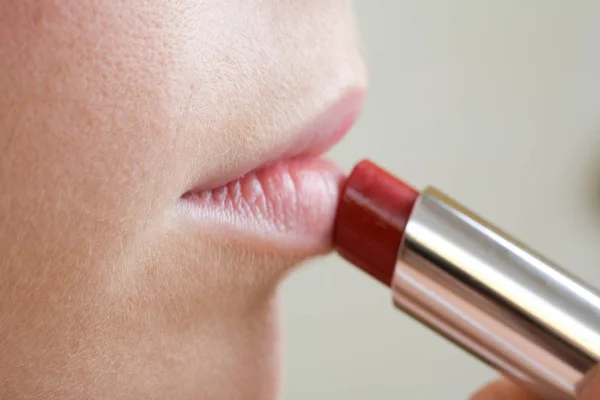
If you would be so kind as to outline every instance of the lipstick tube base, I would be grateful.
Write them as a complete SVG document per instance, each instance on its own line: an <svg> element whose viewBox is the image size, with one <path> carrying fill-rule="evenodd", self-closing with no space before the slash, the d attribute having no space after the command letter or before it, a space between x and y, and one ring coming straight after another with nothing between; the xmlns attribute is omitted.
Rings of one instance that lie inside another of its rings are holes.
<svg viewBox="0 0 600 400"><path fill-rule="evenodd" d="M433 188L429 188L421 194L414 207L405 230L403 242L399 251L392 284L393 296L395 305L486 363L546 400L575 400L578 386L588 372L593 369L600 359L600 296L562 269L542 257Z"/></svg>

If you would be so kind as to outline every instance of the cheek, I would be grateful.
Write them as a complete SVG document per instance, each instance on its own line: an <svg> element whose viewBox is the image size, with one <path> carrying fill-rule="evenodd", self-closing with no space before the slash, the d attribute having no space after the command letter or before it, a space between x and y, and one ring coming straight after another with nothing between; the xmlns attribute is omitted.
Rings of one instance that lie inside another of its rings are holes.
<svg viewBox="0 0 600 400"><path fill-rule="evenodd" d="M45 247L57 249L59 242L86 249L78 258L86 257L91 243L82 243L83 239L97 241L92 247L102 249L102 242L118 232L127 232L133 223L151 222L151 218L139 218L151 212L153 202L167 202L173 194L168 191L166 172L173 168L166 155L177 143L171 126L178 111L164 89L168 75L166 66L156 63L157 57L168 61L168 49L161 45L160 35L134 35L135 30L148 31L137 24L155 24L150 15L144 19L123 7L106 7L100 9L74 2L39 2L25 1L3 6L0 22L0 108L5 110L0 116L0 147L5 155L0 162L3 216L14 232L22 232L35 224L35 231L23 233L43 241ZM110 21L110 30L103 26ZM157 187L167 188L162 193Z"/></svg>
<svg viewBox="0 0 600 400"><path fill-rule="evenodd" d="M165 210L179 198L178 165L169 156L179 145L173 124L181 111L168 88L174 76L168 65L157 63L157 57L169 61L169 52L161 38L160 27L149 29L135 24L154 24L153 13L145 13L144 18L123 7L95 9L86 2L25 2L3 2L0 18L0 149L3 155L0 160L0 268L3 278L0 282L0 325L19 327L24 336L31 336L32 352L45 343L70 343L84 340L83 336L97 334L84 332L82 326L94 326L94 317L124 310L105 306L107 284L122 271L135 266L151 229L160 229L165 222ZM119 324L112 324L110 329L118 330ZM140 36L137 32L156 32Z"/></svg>

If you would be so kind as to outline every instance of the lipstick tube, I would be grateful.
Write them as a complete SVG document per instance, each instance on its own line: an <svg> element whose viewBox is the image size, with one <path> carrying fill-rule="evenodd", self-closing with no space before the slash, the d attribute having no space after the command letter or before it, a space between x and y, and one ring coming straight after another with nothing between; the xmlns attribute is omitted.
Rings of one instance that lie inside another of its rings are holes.
<svg viewBox="0 0 600 400"><path fill-rule="evenodd" d="M362 165L361 178L350 178L343 197L351 202L340 206L338 228L341 254L367 272L391 286L394 305L500 372L546 400L575 400L578 386L585 376L600 360L600 295L576 278L435 189L429 188L420 193L416 192L408 214L405 207L410 195L402 192L403 188L413 189L387 174L382 181L399 185L391 191L375 187L381 183L384 172L373 165ZM389 266L382 255L389 251L389 240L386 248L359 249L369 243L352 246L343 237L367 235L375 229L380 240L390 227L400 233L398 247L390 250L397 255ZM345 222L349 206L361 210L354 222ZM391 276L389 280L383 272L389 268ZM371 258L368 253L372 251L379 252ZM389 200L395 195L399 201Z"/></svg>

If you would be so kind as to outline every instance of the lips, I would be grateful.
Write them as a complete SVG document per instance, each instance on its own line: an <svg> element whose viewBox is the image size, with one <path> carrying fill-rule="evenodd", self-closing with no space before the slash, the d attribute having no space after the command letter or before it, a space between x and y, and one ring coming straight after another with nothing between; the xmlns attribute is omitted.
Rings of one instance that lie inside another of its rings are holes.
<svg viewBox="0 0 600 400"><path fill-rule="evenodd" d="M344 96L312 122L288 143L265 154L263 158L257 161L257 166L250 165L243 171L228 171L210 186L203 185L191 190L182 196L183 202L192 217L202 224L209 225L213 228L232 230L236 233L266 240L286 241L290 246L329 249L335 213L344 174L335 164L322 158L323 154L342 139L354 124L360 113L364 96L362 92L353 92Z"/></svg>

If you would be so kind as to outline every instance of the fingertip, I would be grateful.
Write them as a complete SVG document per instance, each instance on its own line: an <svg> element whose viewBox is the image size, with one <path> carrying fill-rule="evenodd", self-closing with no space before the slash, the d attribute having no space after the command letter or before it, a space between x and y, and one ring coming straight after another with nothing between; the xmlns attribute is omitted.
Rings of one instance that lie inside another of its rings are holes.
<svg viewBox="0 0 600 400"><path fill-rule="evenodd" d="M578 399L585 400L595 400L600 398L600 367L596 367L588 373L584 379L580 384L578 388L579 395Z"/></svg>
<svg viewBox="0 0 600 400"><path fill-rule="evenodd" d="M504 400L508 399L515 400L541 400L512 382L504 379L500 379L489 384L479 391L474 394L469 400Z"/></svg>

